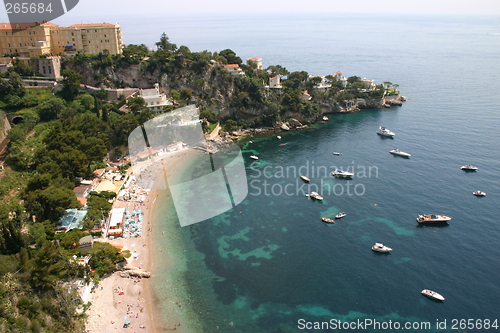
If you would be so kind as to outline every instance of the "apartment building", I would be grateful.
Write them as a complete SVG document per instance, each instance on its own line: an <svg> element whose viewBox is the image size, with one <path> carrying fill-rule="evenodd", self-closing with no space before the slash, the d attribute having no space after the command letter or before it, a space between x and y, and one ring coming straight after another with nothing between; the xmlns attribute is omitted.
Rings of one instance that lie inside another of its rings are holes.
<svg viewBox="0 0 500 333"><path fill-rule="evenodd" d="M0 56L7 55L17 56L21 58L28 58L41 55L73 54L79 51L91 54L96 54L105 50L112 54L118 54L122 52L122 41L121 30L119 24L102 23L86 24L77 24L66 27L61 27L56 24L49 22L38 25L31 23L0 23Z"/></svg>

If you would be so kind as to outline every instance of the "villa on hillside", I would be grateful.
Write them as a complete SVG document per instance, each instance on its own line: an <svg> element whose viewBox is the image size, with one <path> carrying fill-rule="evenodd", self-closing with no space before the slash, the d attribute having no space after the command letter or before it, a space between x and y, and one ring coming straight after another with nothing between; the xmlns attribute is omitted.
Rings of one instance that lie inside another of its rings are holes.
<svg viewBox="0 0 500 333"><path fill-rule="evenodd" d="M302 101L310 101L312 98L310 94L309 94L307 90L305 90L301 92L301 97Z"/></svg>
<svg viewBox="0 0 500 333"><path fill-rule="evenodd" d="M269 80L269 86L266 86L266 88L280 89L282 88L280 80L280 76L276 75L278 76L271 77Z"/></svg>
<svg viewBox="0 0 500 333"><path fill-rule="evenodd" d="M237 76L240 75L245 75L244 71L240 68L238 64L226 64L228 65L223 65L223 68L227 69L231 75Z"/></svg>
<svg viewBox="0 0 500 333"><path fill-rule="evenodd" d="M251 64L249 63L252 62L256 63L257 66L256 69L261 70L263 69L263 65L262 58L258 58L254 57L255 58L248 58L247 60L247 64Z"/></svg>
<svg viewBox="0 0 500 333"><path fill-rule="evenodd" d="M347 85L347 78L343 77L342 74L344 74L340 71L338 71L335 76L337 81L341 83L343 87L346 87Z"/></svg>
<svg viewBox="0 0 500 333"><path fill-rule="evenodd" d="M367 90L374 90L376 89L376 85L374 81L375 80L364 78L360 78L360 80L359 81L364 84Z"/></svg>
<svg viewBox="0 0 500 333"><path fill-rule="evenodd" d="M173 102L167 99L166 95L160 92L158 83L154 83L154 88L144 89L139 89L139 96L144 99L147 107L152 111L156 113L162 113L165 107L169 105L173 105Z"/></svg>
<svg viewBox="0 0 500 333"><path fill-rule="evenodd" d="M321 80L321 81L313 86L314 89L316 89L324 91L328 90L332 85L330 81L326 78L326 76L313 75L309 75L309 79L317 77L322 79Z"/></svg>

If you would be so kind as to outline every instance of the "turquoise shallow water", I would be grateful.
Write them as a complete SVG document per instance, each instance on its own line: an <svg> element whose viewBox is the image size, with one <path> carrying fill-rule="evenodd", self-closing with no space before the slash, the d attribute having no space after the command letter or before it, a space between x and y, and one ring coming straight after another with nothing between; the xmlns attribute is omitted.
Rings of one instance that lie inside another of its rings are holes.
<svg viewBox="0 0 500 333"><path fill-rule="evenodd" d="M157 236L156 248L159 261L168 254L173 265L155 275L159 297L168 290L176 290L176 297L186 305L184 310L164 299L164 311L191 311L189 332L225 331L230 332L298 332L300 318L309 321L375 319L380 321L431 322L432 328L413 331L436 331L436 320L448 320L448 330L453 319L499 319L500 227L498 223L500 190L499 133L500 118L497 99L500 88L498 60L500 24L498 18L382 17L351 17L334 20L319 16L313 19L302 17L275 18L257 17L235 21L206 18L196 22L175 17L164 27L171 27L171 39L194 50L231 48L243 57L260 56L266 65L279 63L291 70L306 70L313 74L331 74L341 69L346 76L357 75L397 83L408 100L402 107L330 116L328 123L315 125L304 131L283 133L281 142L274 136L255 137L241 144L247 170L249 193L245 201L232 210L210 220L182 228L177 225L173 210L161 214L155 223L167 231L167 237ZM421 213L438 213L453 216L449 225L418 227L415 218ZM316 202L304 196L305 186L297 177L305 172L311 178L310 189L323 193L324 202ZM357 173L352 181L333 179L325 171L335 167L349 168ZM444 303L433 302L419 294L424 287L436 290L447 298ZM395 249L389 256L373 253L369 247L375 242L381 242ZM348 215L333 225L323 224L319 218L344 210ZM396 132L395 139L382 139L374 133L381 124ZM399 148L412 154L410 159L391 156L389 149ZM477 173L465 173L458 168L469 163L480 167ZM478 189L487 192L486 198L475 198L471 192ZM255 163L248 157L257 153L260 159ZM359 332L383 331L372 327ZM333 156L332 151L343 152L342 156ZM469 332L491 331L472 328Z"/></svg>

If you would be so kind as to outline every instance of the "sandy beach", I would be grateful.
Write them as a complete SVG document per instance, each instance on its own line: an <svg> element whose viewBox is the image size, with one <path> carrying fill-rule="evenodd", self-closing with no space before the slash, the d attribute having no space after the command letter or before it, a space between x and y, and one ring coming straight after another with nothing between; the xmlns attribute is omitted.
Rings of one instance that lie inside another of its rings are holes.
<svg viewBox="0 0 500 333"><path fill-rule="evenodd" d="M86 332L137 332L152 333L169 331L188 332L187 327L182 325L182 319L178 313L160 313L159 302L176 302L173 298L159 300L155 295L152 280L155 272L153 246L153 234L160 232L159 227L154 222L152 218L158 193L164 194L165 190L150 190L144 203L116 200L112 208L128 208L128 210L141 209L143 213L142 230L142 236L136 238L96 239L94 241L108 242L113 245L123 247L122 250L129 250L133 255L127 259L127 266L140 268L152 273L152 278L122 277L118 271L102 278L89 297L90 307L87 311ZM168 155L168 157L155 162L155 167L148 172L150 176L160 174L160 169L173 170L186 159L187 152L183 150ZM125 327L124 322L130 322L129 327Z"/></svg>

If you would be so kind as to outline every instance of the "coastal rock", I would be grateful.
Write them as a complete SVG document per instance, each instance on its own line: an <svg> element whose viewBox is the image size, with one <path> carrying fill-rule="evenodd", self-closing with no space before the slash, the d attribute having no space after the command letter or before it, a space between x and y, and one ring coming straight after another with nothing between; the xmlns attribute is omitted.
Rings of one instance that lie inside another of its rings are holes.
<svg viewBox="0 0 500 333"><path fill-rule="evenodd" d="M298 128L303 126L303 124L301 122L294 118L290 119L288 123L289 123L292 128Z"/></svg>
<svg viewBox="0 0 500 333"><path fill-rule="evenodd" d="M145 270L136 268L138 269L135 269L127 270L119 272L119 276L123 278L136 277L143 278L147 278L151 277L151 273Z"/></svg>

